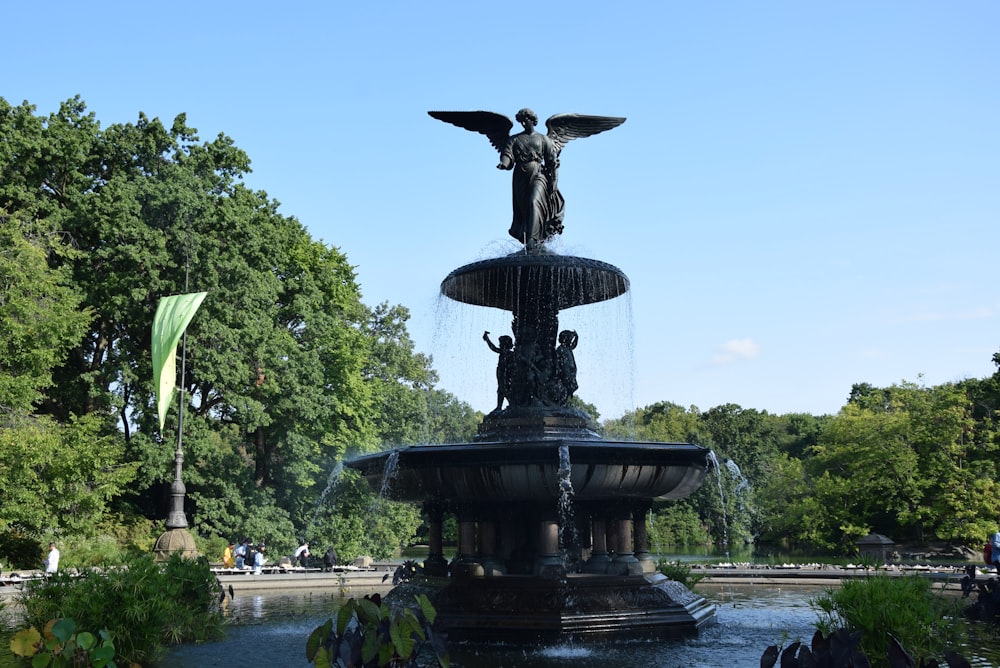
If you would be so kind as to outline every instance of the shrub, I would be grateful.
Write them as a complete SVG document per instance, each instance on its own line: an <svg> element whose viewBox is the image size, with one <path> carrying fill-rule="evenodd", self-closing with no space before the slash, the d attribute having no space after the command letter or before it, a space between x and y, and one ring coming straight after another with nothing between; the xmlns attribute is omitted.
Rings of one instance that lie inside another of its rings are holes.
<svg viewBox="0 0 1000 668"><path fill-rule="evenodd" d="M73 618L78 627L89 630L106 629L113 635L117 660L124 664L137 663L145 665L155 663L165 652L166 644L213 639L222 635L223 622L217 604L221 589L205 558L186 559L174 554L163 564L158 564L148 555L128 559L123 566L82 572L78 578L61 572L43 580L28 581L22 600L28 625L39 629L52 619Z"/></svg>
<svg viewBox="0 0 1000 668"><path fill-rule="evenodd" d="M384 666L404 668L416 668L423 649L427 648L437 666L448 668L450 661L443 637L434 633L433 625L437 612L425 595L417 595L416 600L419 607L415 610L408 608L392 611L377 594L359 599L349 599L339 610L335 621L331 618L314 630L308 639L306 649L307 659L319 668L338 666L345 668L374 668Z"/></svg>
<svg viewBox="0 0 1000 668"><path fill-rule="evenodd" d="M814 601L814 605L822 612L816 628L828 635L841 628L861 633L860 648L877 666L878 657L888 656L891 635L918 660L940 655L948 644L956 643L959 632L958 619L960 602L932 592L930 580L916 576L891 577L886 575L877 575L867 578L845 581L838 590L829 589Z"/></svg>
<svg viewBox="0 0 1000 668"><path fill-rule="evenodd" d="M702 574L693 574L690 566L677 561L669 561L662 559L657 562L657 567L660 573L690 589L706 576Z"/></svg>

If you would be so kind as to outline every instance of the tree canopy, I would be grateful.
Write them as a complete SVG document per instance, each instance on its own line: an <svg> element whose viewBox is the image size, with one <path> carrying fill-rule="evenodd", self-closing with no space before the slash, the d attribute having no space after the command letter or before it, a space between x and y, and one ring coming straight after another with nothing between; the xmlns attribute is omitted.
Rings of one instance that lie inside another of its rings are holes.
<svg viewBox="0 0 1000 668"><path fill-rule="evenodd" d="M347 255L314 239L296 218L282 214L276 200L243 184L251 159L225 134L203 142L181 113L168 125L140 113L136 122L103 127L77 96L43 117L28 102L14 107L0 97L0 277L7 288L0 300L0 407L12 415L33 416L32 429L53 432L35 439L53 443L86 426L115 463L135 476L134 483L105 498L140 508L147 517L163 517L178 417L175 405L161 434L155 417L149 333L159 298L175 293L205 291L209 293L187 331L183 379L185 476L189 514L197 531L231 537L250 534L284 548L303 534L331 470L346 456L424 437L430 440L462 439L475 429L475 412L437 388L431 358L415 352L405 328L409 313L401 306L366 307ZM32 523L32 531L57 535L75 529L54 512L46 524Z"/></svg>

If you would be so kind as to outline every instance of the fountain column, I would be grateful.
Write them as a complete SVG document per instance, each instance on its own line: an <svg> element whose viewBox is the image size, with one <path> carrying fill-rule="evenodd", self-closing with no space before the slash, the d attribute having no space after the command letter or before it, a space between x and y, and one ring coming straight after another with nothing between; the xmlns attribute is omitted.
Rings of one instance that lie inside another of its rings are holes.
<svg viewBox="0 0 1000 668"><path fill-rule="evenodd" d="M633 522L631 514L623 509L618 511L625 516L618 516L615 521L617 550L612 563L612 571L622 575L628 574L630 575L642 573L641 567L634 553L632 529L633 529Z"/></svg>
<svg viewBox="0 0 1000 668"><path fill-rule="evenodd" d="M471 577L481 577L484 573L483 568L477 557L477 540L476 523L473 517L466 510L458 515L458 559L453 570L453 575Z"/></svg>
<svg viewBox="0 0 1000 668"><path fill-rule="evenodd" d="M635 555L644 573L651 573L656 572L656 565L649 551L647 517L650 507L648 506L633 512L633 534L635 546Z"/></svg>
<svg viewBox="0 0 1000 668"><path fill-rule="evenodd" d="M479 522L479 552L484 575L488 576L503 575L506 571L502 561L497 557L497 524L493 521L484 521Z"/></svg>
<svg viewBox="0 0 1000 668"><path fill-rule="evenodd" d="M448 565L443 554L443 534L442 530L444 510L440 504L429 500L423 505L427 517L429 530L429 554L424 563L425 572L429 575L438 576L447 575Z"/></svg>
<svg viewBox="0 0 1000 668"><path fill-rule="evenodd" d="M605 518L596 516L591 519L591 536L592 548L591 555L584 568L584 572L599 574L607 573L611 560L608 553L607 542L607 531Z"/></svg>
<svg viewBox="0 0 1000 668"><path fill-rule="evenodd" d="M554 517L544 517L539 523L539 537L538 550L535 562L535 570L536 574L543 577L558 578L565 576L566 570L560 558L559 547L559 521Z"/></svg>

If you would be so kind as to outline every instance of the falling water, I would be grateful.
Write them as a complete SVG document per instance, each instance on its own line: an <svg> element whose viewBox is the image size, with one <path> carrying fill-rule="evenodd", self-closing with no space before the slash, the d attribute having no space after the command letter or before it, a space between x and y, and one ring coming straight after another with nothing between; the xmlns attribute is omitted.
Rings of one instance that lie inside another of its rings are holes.
<svg viewBox="0 0 1000 668"><path fill-rule="evenodd" d="M563 563L569 568L571 561L576 558L575 553L579 543L573 507L574 491L571 478L572 470L568 443L562 443L559 448L559 466L557 474L559 489L558 511L559 515L559 540Z"/></svg>
<svg viewBox="0 0 1000 668"><path fill-rule="evenodd" d="M379 499L387 499L391 486L392 481L395 477L398 470L399 450L391 450L386 460L383 475L378 495Z"/></svg>
<svg viewBox="0 0 1000 668"><path fill-rule="evenodd" d="M734 494L741 496L743 492L749 488L749 482L742 473L738 465L731 459L726 459L724 463L730 475L737 484Z"/></svg>
<svg viewBox="0 0 1000 668"><path fill-rule="evenodd" d="M326 485L315 504L312 516L306 528L306 535L309 535L309 529L317 522L319 515L327 506L328 498L338 484L343 468L343 462L338 460L332 468L327 480Z"/></svg>
<svg viewBox="0 0 1000 668"><path fill-rule="evenodd" d="M728 535L728 520L726 510L726 500L722 482L722 472L720 464L716 454L713 450L709 450L707 457L716 473L717 484L718 488L723 521L723 545L727 560L730 557Z"/></svg>
<svg viewBox="0 0 1000 668"><path fill-rule="evenodd" d="M723 519L723 543L727 559L730 557L729 546L729 521L726 508L726 499L722 479L723 467L736 484L733 494L738 499L740 510L744 508L743 496L750 486L749 481L742 473L739 466L731 459L725 458L721 465L714 451L709 451L708 458L715 470Z"/></svg>

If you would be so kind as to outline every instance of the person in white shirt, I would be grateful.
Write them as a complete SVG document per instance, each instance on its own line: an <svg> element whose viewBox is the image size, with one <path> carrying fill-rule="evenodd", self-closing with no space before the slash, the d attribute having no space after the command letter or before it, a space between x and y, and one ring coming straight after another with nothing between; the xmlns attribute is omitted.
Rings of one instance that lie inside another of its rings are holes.
<svg viewBox="0 0 1000 668"><path fill-rule="evenodd" d="M49 552L45 564L45 572L48 574L57 573L60 556L60 552L56 547L54 542L49 543Z"/></svg>
<svg viewBox="0 0 1000 668"><path fill-rule="evenodd" d="M259 575L262 571L262 569L266 562L264 554L265 547L263 543L259 545L254 557L254 572Z"/></svg>
<svg viewBox="0 0 1000 668"><path fill-rule="evenodd" d="M297 548L293 557L293 563L297 562L302 567L306 567L307 563L307 559L310 555L308 541Z"/></svg>

